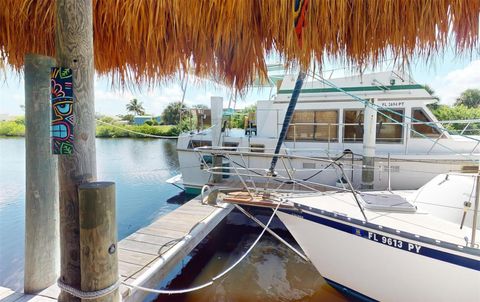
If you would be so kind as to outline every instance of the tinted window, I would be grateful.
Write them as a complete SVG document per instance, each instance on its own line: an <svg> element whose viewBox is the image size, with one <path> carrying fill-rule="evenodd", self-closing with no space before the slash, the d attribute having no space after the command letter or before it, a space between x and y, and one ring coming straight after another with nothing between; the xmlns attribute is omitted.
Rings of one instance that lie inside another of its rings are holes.
<svg viewBox="0 0 480 302"><path fill-rule="evenodd" d="M377 114L377 128L376 142L389 143L398 143L402 142L403 138L403 133L404 111L401 109L397 109L393 110L380 110Z"/></svg>
<svg viewBox="0 0 480 302"><path fill-rule="evenodd" d="M363 110L344 110L344 142L363 142L363 125L364 119Z"/></svg>
<svg viewBox="0 0 480 302"><path fill-rule="evenodd" d="M423 137L422 135L429 137L437 137L440 135L440 131L437 129L436 125L430 125L425 123L433 122L425 113L422 109L412 109L412 129L415 131L411 131L411 137Z"/></svg>

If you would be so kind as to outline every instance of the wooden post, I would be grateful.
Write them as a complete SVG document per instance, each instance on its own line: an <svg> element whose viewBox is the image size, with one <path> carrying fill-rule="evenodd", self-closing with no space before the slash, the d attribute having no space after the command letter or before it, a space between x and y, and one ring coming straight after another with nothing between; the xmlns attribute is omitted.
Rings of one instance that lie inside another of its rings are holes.
<svg viewBox="0 0 480 302"><path fill-rule="evenodd" d="M104 289L114 284L118 281L118 267L117 236L115 202L115 184L112 182L95 182L80 185L78 192L79 196L80 210L80 248L81 252L80 256L81 268L81 290L86 291L94 291ZM107 302L120 301L119 291L117 290L110 294L100 298L84 301L101 302Z"/></svg>
<svg viewBox="0 0 480 302"><path fill-rule="evenodd" d="M93 44L92 0L56 0L56 57L58 66L71 68L73 73L74 111L74 152L72 156L63 155L59 157L60 216L61 281L76 288L80 288L81 281L80 270L80 258L78 197L77 188L80 184L96 180L95 137L95 126L94 93L93 87L94 81ZM77 301L81 300L62 291L59 296L59 301Z"/></svg>
<svg viewBox="0 0 480 302"><path fill-rule="evenodd" d="M58 191L57 158L51 153L50 132L50 115L51 111L50 98L50 69L55 63L54 58L28 53L25 57L25 84L26 160L25 232L25 254L24 293L34 293L46 288L54 283L58 275L59 267Z"/></svg>

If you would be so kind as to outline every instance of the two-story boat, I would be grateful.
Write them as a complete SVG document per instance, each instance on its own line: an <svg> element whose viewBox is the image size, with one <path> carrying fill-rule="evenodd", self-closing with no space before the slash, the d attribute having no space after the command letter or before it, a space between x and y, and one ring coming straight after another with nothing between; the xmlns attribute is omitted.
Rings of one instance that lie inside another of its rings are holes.
<svg viewBox="0 0 480 302"><path fill-rule="evenodd" d="M293 155L337 160L343 163L355 187L359 187L362 182L362 174L367 169L373 170L373 189L416 189L440 173L476 171L478 166L479 144L480 140L469 132L469 126L480 121L476 120L439 122L427 106L436 100L420 85L404 72L394 71L367 74L328 80L324 78L310 76L304 84L281 152ZM222 109L212 107L212 129L199 133L185 133L179 137L177 147L182 175L170 181L181 181L187 192L198 192L203 185L212 181L210 174L202 170L204 162L211 163L211 158L199 158L193 148L204 146L216 146L241 151L248 151L248 155L237 156L228 160L230 168L249 166L265 167L264 171L255 172L262 175L270 166L270 159L256 156L263 152L274 152L295 81L295 75L285 75L278 85L276 97L271 100L257 101L256 118L256 133L252 131L224 131L221 117ZM277 169L293 170L296 178L333 186L343 185L344 180L329 166L306 160L292 160L277 163ZM364 114L369 106L375 109L376 127L368 129ZM367 147L374 148L374 161L366 164L364 159L367 136L375 143ZM464 124L464 129L453 134L447 130L454 124ZM230 178L222 181L235 182Z"/></svg>

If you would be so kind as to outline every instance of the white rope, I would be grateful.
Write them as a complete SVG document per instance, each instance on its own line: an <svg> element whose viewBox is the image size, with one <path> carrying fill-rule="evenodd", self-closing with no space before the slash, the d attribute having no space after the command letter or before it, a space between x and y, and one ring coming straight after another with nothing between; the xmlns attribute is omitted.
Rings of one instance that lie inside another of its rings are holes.
<svg viewBox="0 0 480 302"><path fill-rule="evenodd" d="M136 289L151 293L162 294L180 294L187 293L195 291L211 286L214 282L225 275L238 265L253 249L267 230L275 215L280 205L287 201L282 201L277 204L270 218L265 226L262 231L254 242L246 252L233 264L228 268L219 274L214 277L210 281L195 287L183 289L171 289L173 290L165 289L153 289L140 286L136 285L129 284L125 282L122 282L125 286Z"/></svg>
<svg viewBox="0 0 480 302"><path fill-rule="evenodd" d="M211 191L211 189L209 185L204 185L201 190L201 200L202 204L206 204L204 202L205 198L204 196L205 192L210 191Z"/></svg>
<svg viewBox="0 0 480 302"><path fill-rule="evenodd" d="M164 138L177 139L181 136L164 136L149 134L144 133L128 129L127 128L115 125L114 124L105 122L98 119L97 118L97 122L107 125L108 125L115 128L120 129L124 131L140 135L147 137L158 138ZM206 129L199 132L193 134L189 134L189 136L193 136L195 134L201 134L205 132L214 127L216 126L214 125L212 125L212 126Z"/></svg>
<svg viewBox="0 0 480 302"><path fill-rule="evenodd" d="M125 282L121 282L128 287L134 288L140 290L151 293L162 294L180 294L187 293L199 290L207 287L213 284L213 280L203 284L196 287L188 288L185 289L171 290L153 289L135 285L128 284Z"/></svg>
<svg viewBox="0 0 480 302"><path fill-rule="evenodd" d="M120 278L120 276L117 281L117 282L106 288L100 290L92 291L83 291L78 289L63 282L60 278L58 279L57 280L57 284L59 288L65 292L69 293L71 295L82 299L86 299L89 300L98 298L103 297L117 290L121 283Z"/></svg>

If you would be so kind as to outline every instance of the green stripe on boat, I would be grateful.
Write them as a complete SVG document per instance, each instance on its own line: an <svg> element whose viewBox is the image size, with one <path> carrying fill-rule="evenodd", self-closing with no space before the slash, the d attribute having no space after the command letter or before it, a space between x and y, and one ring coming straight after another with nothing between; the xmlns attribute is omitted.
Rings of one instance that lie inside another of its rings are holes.
<svg viewBox="0 0 480 302"><path fill-rule="evenodd" d="M185 193L191 195L197 195L201 194L201 188L187 187L185 187Z"/></svg>
<svg viewBox="0 0 480 302"><path fill-rule="evenodd" d="M374 91L397 90L423 89L425 88L417 83L413 85L404 85L382 86L369 86L347 87L340 87L341 90L348 92ZM311 89L302 89L300 93L321 93L338 92L342 92L336 88L313 88ZM278 94L291 94L293 91L293 89L286 90L279 90Z"/></svg>

